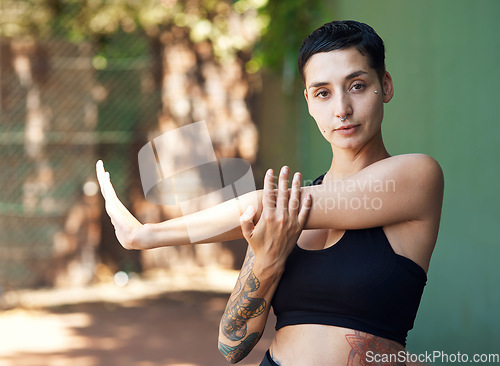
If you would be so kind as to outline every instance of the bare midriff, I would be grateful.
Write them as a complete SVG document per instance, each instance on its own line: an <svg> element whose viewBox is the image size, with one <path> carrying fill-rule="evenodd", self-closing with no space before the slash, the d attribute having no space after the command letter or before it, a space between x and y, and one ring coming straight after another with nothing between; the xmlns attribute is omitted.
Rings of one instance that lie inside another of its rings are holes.
<svg viewBox="0 0 500 366"><path fill-rule="evenodd" d="M405 362L398 362L398 356L404 355L405 349L400 343L359 331L340 327L310 324L283 327L277 332L270 349L272 357L279 366L313 366L322 365L371 366L375 365L392 366L402 366Z"/></svg>

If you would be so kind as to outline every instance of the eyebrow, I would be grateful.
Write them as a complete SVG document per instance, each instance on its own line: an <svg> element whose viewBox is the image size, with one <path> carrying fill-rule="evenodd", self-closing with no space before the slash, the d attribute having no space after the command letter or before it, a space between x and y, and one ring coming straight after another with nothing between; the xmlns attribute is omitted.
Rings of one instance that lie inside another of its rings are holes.
<svg viewBox="0 0 500 366"><path fill-rule="evenodd" d="M325 86L325 85L329 85L329 83L327 82L315 82L317 83L313 83L309 85L309 88Z"/></svg>
<svg viewBox="0 0 500 366"><path fill-rule="evenodd" d="M356 71L350 74L345 77L345 80L349 80L357 77L364 74L368 74L368 72L361 70L357 71Z"/></svg>
<svg viewBox="0 0 500 366"><path fill-rule="evenodd" d="M345 77L345 80L350 80L355 78L361 75L368 74L368 72L362 70L358 70L350 74ZM328 82L316 82L311 84L310 84L308 88L313 88L325 86L331 84Z"/></svg>

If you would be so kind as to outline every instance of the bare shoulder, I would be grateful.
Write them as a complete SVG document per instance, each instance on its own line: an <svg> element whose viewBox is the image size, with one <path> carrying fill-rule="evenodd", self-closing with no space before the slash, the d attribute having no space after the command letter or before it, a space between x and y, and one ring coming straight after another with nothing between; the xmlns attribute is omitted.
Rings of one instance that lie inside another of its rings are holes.
<svg viewBox="0 0 500 366"><path fill-rule="evenodd" d="M408 154L396 155L389 158L390 159L397 159L404 163L411 164L415 164L419 167L435 170L441 171L441 168L437 160L430 156L425 154L417 153L411 153L413 154Z"/></svg>
<svg viewBox="0 0 500 366"><path fill-rule="evenodd" d="M386 159L380 161L375 164L387 164L396 165L399 167L405 167L417 169L423 169L427 171L431 174L442 174L441 168L437 160L430 156L425 154L415 153L410 154L404 154L392 156Z"/></svg>
<svg viewBox="0 0 500 366"><path fill-rule="evenodd" d="M407 167L411 173L413 178L423 185L423 188L432 188L438 193L443 191L444 187L444 177L442 169L438 162L431 156L423 154L409 154L405 155L400 155L401 159L405 160Z"/></svg>
<svg viewBox="0 0 500 366"><path fill-rule="evenodd" d="M428 155L414 153L416 154L407 154L392 156L373 164L373 167L379 170L387 172L383 174L391 175L396 178L409 179L414 185L419 184L422 188L426 187L429 188L433 187L438 191L442 191L444 186L444 178L442 169L438 162L432 157Z"/></svg>
<svg viewBox="0 0 500 366"><path fill-rule="evenodd" d="M409 154L396 156L386 159L386 168L393 167L399 177L399 190L404 192L399 198L405 203L404 207L411 212L411 219L390 225L384 226L384 230L391 245L396 253L409 258L418 264L426 271L437 239L441 214L444 188L444 179L442 170L438 162L433 158L424 154Z"/></svg>
<svg viewBox="0 0 500 366"><path fill-rule="evenodd" d="M443 198L444 186L444 179L443 172L439 164L433 157L423 154L404 154L390 157L377 162L366 168L374 167L373 176L383 177L382 179L394 181L395 191L400 194L399 199L408 204L412 209L414 215L413 219L422 219L439 220Z"/></svg>

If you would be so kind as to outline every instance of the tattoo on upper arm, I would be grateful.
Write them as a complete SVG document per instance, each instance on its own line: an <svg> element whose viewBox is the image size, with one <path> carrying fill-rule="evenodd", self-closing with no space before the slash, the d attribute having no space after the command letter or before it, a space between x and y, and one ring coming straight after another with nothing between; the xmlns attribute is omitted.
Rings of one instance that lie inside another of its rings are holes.
<svg viewBox="0 0 500 366"><path fill-rule="evenodd" d="M262 332L254 332L247 336L247 321L252 318L256 318L265 312L267 305L265 298L255 297L250 296L260 288L260 282L253 272L254 256L250 249L240 273L233 295L230 299L227 307L221 322L221 329L223 334L231 341L241 341L237 346L231 346L220 343L219 348L224 355L232 360L244 358L251 350L261 337Z"/></svg>

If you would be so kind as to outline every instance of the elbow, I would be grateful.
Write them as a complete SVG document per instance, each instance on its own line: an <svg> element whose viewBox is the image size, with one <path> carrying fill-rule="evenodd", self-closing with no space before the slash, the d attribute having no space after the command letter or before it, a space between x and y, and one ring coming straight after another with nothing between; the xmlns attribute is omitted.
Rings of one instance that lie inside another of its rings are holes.
<svg viewBox="0 0 500 366"><path fill-rule="evenodd" d="M221 333L219 333L218 344L218 348L220 352L229 363L234 364L244 359L251 351L257 343L262 335L261 332L254 332L249 335L243 339L240 337L232 336L235 335L231 332L224 332L221 328ZM236 345L231 345L227 344L228 341Z"/></svg>
<svg viewBox="0 0 500 366"><path fill-rule="evenodd" d="M246 357L247 353L243 352L241 348L241 344L231 345L227 344L228 340L223 334L219 333L218 342L218 349L219 351L229 364L233 364L237 363Z"/></svg>
<svg viewBox="0 0 500 366"><path fill-rule="evenodd" d="M219 351L230 364L234 364L242 360L244 358L242 357L237 357L239 352L234 352L236 351L231 348L234 348L222 343L219 339L218 346Z"/></svg>

